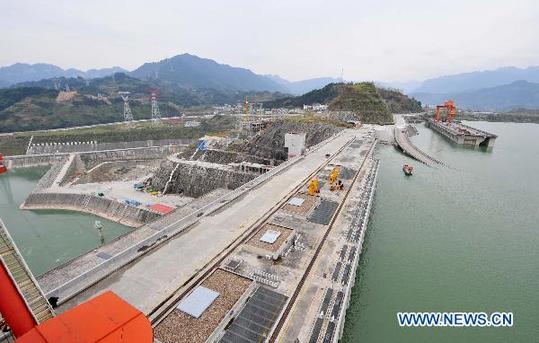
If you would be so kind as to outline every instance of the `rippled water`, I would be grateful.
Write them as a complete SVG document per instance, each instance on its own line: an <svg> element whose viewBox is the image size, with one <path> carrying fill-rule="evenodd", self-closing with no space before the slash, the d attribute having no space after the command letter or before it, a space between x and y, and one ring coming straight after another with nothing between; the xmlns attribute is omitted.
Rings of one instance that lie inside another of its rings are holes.
<svg viewBox="0 0 539 343"><path fill-rule="evenodd" d="M381 146L376 153L381 160L376 200L364 247L345 327L344 342L505 342L539 342L539 124L473 122L468 124L499 135L493 150L489 152L476 151L457 147L429 129L419 124L420 135L412 138L413 142L425 151L449 164L451 168L435 169L424 166L398 153L393 147ZM511 328L402 328L397 325L396 314L400 311L485 311L513 311L515 325ZM404 163L413 163L416 171L412 177L404 177L401 168Z"/></svg>
<svg viewBox="0 0 539 343"><path fill-rule="evenodd" d="M19 206L33 189L42 175L46 172L46 168L29 168L12 170L0 176L0 215L33 273L39 275L59 265L72 258L95 248L100 244L97 232L94 228L95 220L100 220L103 225L103 233L107 242L132 229L116 223L87 214L65 211L37 211L19 210Z"/></svg>

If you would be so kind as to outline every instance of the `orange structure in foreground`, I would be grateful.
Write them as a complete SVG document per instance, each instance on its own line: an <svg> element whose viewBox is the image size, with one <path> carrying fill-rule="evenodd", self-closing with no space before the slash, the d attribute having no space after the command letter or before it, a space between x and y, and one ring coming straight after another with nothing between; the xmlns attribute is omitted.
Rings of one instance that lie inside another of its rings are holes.
<svg viewBox="0 0 539 343"><path fill-rule="evenodd" d="M153 331L150 323L144 314L129 304L112 292L108 291L57 316L35 327L17 339L16 343L60 343L83 342L87 343L94 342L122 342L149 343L153 342Z"/></svg>

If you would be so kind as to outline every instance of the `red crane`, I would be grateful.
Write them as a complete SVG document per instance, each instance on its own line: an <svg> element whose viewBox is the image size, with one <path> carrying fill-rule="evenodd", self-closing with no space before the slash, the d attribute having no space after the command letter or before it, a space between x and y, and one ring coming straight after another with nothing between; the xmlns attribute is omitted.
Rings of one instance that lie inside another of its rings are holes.
<svg viewBox="0 0 539 343"><path fill-rule="evenodd" d="M453 100L446 100L443 105L438 105L436 106L435 119L436 123L441 121L441 112L440 110L445 108L447 111L446 124L449 125L452 121L456 115L456 108L455 104Z"/></svg>

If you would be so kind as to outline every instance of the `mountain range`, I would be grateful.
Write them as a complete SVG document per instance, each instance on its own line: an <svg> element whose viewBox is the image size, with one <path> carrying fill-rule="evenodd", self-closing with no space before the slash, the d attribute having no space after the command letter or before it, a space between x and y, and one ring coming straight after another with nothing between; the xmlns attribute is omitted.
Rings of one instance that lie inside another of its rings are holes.
<svg viewBox="0 0 539 343"><path fill-rule="evenodd" d="M446 99L451 99L455 101L458 107L478 111L509 111L515 109L539 109L539 83L534 83L522 80L518 80L504 85L460 92L448 93L415 93L412 95L424 104L431 105L442 104Z"/></svg>
<svg viewBox="0 0 539 343"><path fill-rule="evenodd" d="M213 60L204 58L189 54L181 54L161 61L145 63L131 72L119 67L92 69L85 72L77 69L63 69L55 65L42 63L34 64L17 63L10 66L0 68L0 88L19 86L19 84L55 78L80 78L89 79L109 76L115 73L122 72L141 80L158 81L162 84L189 89L212 89L222 91L237 91L241 92L260 91L278 92L299 95L317 88L321 88L330 83L343 81L340 79L324 77L292 82L275 75L262 75L256 74L248 69L221 64Z"/></svg>
<svg viewBox="0 0 539 343"><path fill-rule="evenodd" d="M74 68L64 69L61 68L52 64L39 63L35 64L17 63L12 65L4 67L0 67L0 87L8 87L19 83L31 81L36 81L44 79L63 77L67 78L80 77L89 79L107 76L120 72L127 72L126 70L120 67L116 67L97 69L91 69L86 71L82 71Z"/></svg>
<svg viewBox="0 0 539 343"><path fill-rule="evenodd" d="M527 68L505 67L493 70L477 71L437 77L422 81L413 91L413 93L449 93L466 92L486 88L490 88L511 83L515 81L523 80L535 83L539 83L539 66L532 66Z"/></svg>
<svg viewBox="0 0 539 343"><path fill-rule="evenodd" d="M172 95L180 106L192 106L227 103L238 100L242 93L257 92L269 92L278 94L272 98L281 97L285 94L298 95L304 94L332 83L338 83L344 81L338 78L324 77L292 82L275 75L261 75L244 68L234 67L211 60L188 54L183 54L163 60L144 64L130 72L118 67L82 71L77 69L65 69L49 64L28 64L20 63L0 68L0 88L11 87L40 87L60 89L88 84L88 80L109 76L121 71L131 78L143 81L148 86L165 89L165 93ZM428 105L436 105L450 98L454 99L459 107L476 110L506 111L517 108L530 109L539 109L538 96L536 84L539 83L539 66L524 68L507 67L498 69L449 75L425 80L395 83L376 82L377 85L399 89ZM92 90L86 86L85 91ZM138 89L139 94L144 93Z"/></svg>

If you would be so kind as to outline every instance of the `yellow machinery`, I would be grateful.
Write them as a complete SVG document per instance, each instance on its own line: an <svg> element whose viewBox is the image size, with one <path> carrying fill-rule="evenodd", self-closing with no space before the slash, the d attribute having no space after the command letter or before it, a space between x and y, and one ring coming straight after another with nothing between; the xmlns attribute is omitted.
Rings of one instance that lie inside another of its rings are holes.
<svg viewBox="0 0 539 343"><path fill-rule="evenodd" d="M319 187L319 183L318 179L314 178L310 181L308 188L308 194L312 196L314 196L318 194L320 192Z"/></svg>
<svg viewBox="0 0 539 343"><path fill-rule="evenodd" d="M338 178L339 174L340 171L338 167L335 167L332 171L329 177L329 180L330 190L333 190L336 182Z"/></svg>

